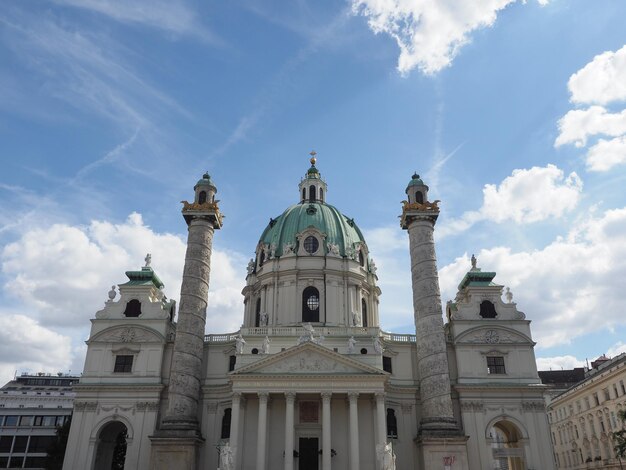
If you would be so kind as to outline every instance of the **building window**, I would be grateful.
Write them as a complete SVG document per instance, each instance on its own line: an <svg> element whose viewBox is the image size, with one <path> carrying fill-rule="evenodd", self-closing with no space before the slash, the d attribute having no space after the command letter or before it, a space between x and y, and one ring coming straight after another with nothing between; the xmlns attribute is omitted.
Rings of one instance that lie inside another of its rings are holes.
<svg viewBox="0 0 626 470"><path fill-rule="evenodd" d="M383 370L389 373L392 373L392 362L391 357L383 356L382 360L383 362Z"/></svg>
<svg viewBox="0 0 626 470"><path fill-rule="evenodd" d="M313 254L318 251L319 246L319 242L317 238L311 235L304 240L304 248L307 253L312 254Z"/></svg>
<svg viewBox="0 0 626 470"><path fill-rule="evenodd" d="M0 436L0 453L10 453L13 440L13 436Z"/></svg>
<svg viewBox="0 0 626 470"><path fill-rule="evenodd" d="M497 316L497 312L496 312L494 304L491 302L486 300L482 302L481 301L480 308L480 313L479 313L482 318L487 318L489 319L498 317Z"/></svg>
<svg viewBox="0 0 626 470"><path fill-rule="evenodd" d="M485 359L487 359L487 366L488 374L506 374L505 368L504 357L498 356L489 356Z"/></svg>
<svg viewBox="0 0 626 470"><path fill-rule="evenodd" d="M320 188L319 193L319 197L322 202L323 202L323 190L324 189Z"/></svg>
<svg viewBox="0 0 626 470"><path fill-rule="evenodd" d="M392 408L387 408L386 422L387 428L387 438L398 438L397 424L397 420L395 414L395 410L391 409Z"/></svg>
<svg viewBox="0 0 626 470"><path fill-rule="evenodd" d="M114 372L117 373L128 373L132 372L132 367L134 355L116 355L115 359Z"/></svg>
<svg viewBox="0 0 626 470"><path fill-rule="evenodd" d="M606 401L610 400L610 395L609 390L610 389L606 388L604 389L603 390L604 396L604 400Z"/></svg>
<svg viewBox="0 0 626 470"><path fill-rule="evenodd" d="M360 249L358 254L359 260L359 262L360 266L364 267L365 265L365 258L362 251Z"/></svg>
<svg viewBox="0 0 626 470"><path fill-rule="evenodd" d="M594 393L593 395L595 406L599 406L600 402L599 403L599 398L597 393Z"/></svg>
<svg viewBox="0 0 626 470"><path fill-rule="evenodd" d="M262 299L258 298L256 303L255 316L255 322L254 326L257 327L261 326L260 325L260 318L261 304L261 300Z"/></svg>
<svg viewBox="0 0 626 470"><path fill-rule="evenodd" d="M309 189L309 200L310 202L314 202L316 198L316 189L314 185L311 185Z"/></svg>
<svg viewBox="0 0 626 470"><path fill-rule="evenodd" d="M13 447L13 453L25 453L28 441L28 436L16 436L15 439Z"/></svg>
<svg viewBox="0 0 626 470"><path fill-rule="evenodd" d="M231 355L230 357L229 355L229 366L228 370L230 371L234 371L236 363L236 357L235 355Z"/></svg>
<svg viewBox="0 0 626 470"><path fill-rule="evenodd" d="M199 204L204 204L207 200L207 194L205 191L201 191L199 194L199 196L198 200Z"/></svg>
<svg viewBox="0 0 626 470"><path fill-rule="evenodd" d="M7 427L12 427L17 426L18 420L18 416L6 416L5 419L4 426Z"/></svg>
<svg viewBox="0 0 626 470"><path fill-rule="evenodd" d="M319 322L319 308L320 304L319 291L314 287L310 286L303 290L302 301L303 301L302 310L302 322Z"/></svg>
<svg viewBox="0 0 626 470"><path fill-rule="evenodd" d="M362 310L362 319L363 327L368 327L367 305L366 301L363 297L362 300L361 304Z"/></svg>
<svg viewBox="0 0 626 470"><path fill-rule="evenodd" d="M415 194L415 201L420 204L423 204L423 194L419 191L418 190Z"/></svg>
<svg viewBox="0 0 626 470"><path fill-rule="evenodd" d="M621 395L626 394L626 388L624 383L623 380L620 380L620 384L622 393L623 394Z"/></svg>
<svg viewBox="0 0 626 470"><path fill-rule="evenodd" d="M136 299L132 299L127 303L126 308L124 312L124 316L129 317L139 317L141 314L141 303L140 301Z"/></svg>
<svg viewBox="0 0 626 470"><path fill-rule="evenodd" d="M231 408L228 408L224 410L224 414L222 420L221 435L221 439L229 439L230 437L231 421Z"/></svg>

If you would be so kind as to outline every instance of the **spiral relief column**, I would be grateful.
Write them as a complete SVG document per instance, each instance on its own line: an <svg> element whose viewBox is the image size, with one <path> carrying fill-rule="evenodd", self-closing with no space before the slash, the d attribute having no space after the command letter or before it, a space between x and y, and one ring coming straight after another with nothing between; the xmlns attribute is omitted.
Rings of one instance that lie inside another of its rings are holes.
<svg viewBox="0 0 626 470"><path fill-rule="evenodd" d="M435 468L440 465L441 446L457 458L458 468L465 468L462 463L467 461L466 440L455 419L452 403L449 370L444 332L439 284L434 241L434 226L439 214L438 201L430 203L427 198L428 187L424 184L417 174L414 174L406 190L408 200L404 202L401 224L402 228L408 231L409 237L417 357L420 390L421 414L418 432L418 444L424 468Z"/></svg>
<svg viewBox="0 0 626 470"><path fill-rule="evenodd" d="M168 406L160 428L151 438L152 442L151 469L163 470L175 468L179 470L194 470L197 466L197 449L202 440L198 420L201 395L202 364L210 272L210 263L214 230L222 228L222 217L214 198L217 191L207 173L195 186L195 199L193 203L183 202L183 216L188 225L188 240L181 288L180 303L168 389Z"/></svg>

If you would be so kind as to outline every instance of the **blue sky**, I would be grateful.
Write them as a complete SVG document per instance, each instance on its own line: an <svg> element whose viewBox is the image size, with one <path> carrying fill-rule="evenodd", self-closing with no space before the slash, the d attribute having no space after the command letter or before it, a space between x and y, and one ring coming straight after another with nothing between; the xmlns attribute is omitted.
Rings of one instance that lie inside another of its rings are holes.
<svg viewBox="0 0 626 470"><path fill-rule="evenodd" d="M379 268L382 326L387 330L411 332L412 318L407 238L397 225L404 191L412 173L417 170L431 187L431 199L442 200L436 235L443 298L451 299L475 252L482 270L496 270L498 283L511 287L519 307L531 321L540 368L572 367L603 354L625 351L626 321L621 314L621 295L626 277L626 99L626 4L618 0L513 0L420 2L416 0L260 1L126 0L5 1L0 16L0 307L0 378L4 381L17 370L81 371L89 323L112 285L125 282L124 270L141 267L146 251L153 254L153 266L166 283L166 295L178 298L186 232L178 201L191 198L193 183L208 169L218 187L225 224L215 238L208 331L234 331L241 322L245 266L267 221L298 200L297 183L308 167L308 152L318 151L318 167L329 186L328 201L358 222Z"/></svg>

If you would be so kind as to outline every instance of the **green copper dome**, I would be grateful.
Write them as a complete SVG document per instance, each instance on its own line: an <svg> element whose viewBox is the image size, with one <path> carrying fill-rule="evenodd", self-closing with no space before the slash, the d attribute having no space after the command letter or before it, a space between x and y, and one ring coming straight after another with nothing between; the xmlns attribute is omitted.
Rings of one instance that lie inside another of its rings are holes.
<svg viewBox="0 0 626 470"><path fill-rule="evenodd" d="M353 220L340 213L335 207L321 202L306 202L289 207L277 219L272 219L261 236L261 242L270 246L274 245L276 249L275 254L280 257L283 253L283 245L290 243L297 249L297 240L296 235L311 226L317 229L326 235L324 242L324 252L328 252L328 242L337 245L341 256L346 256L359 244L364 243L363 235Z"/></svg>
<svg viewBox="0 0 626 470"><path fill-rule="evenodd" d="M407 187L416 186L425 186L425 185L418 174L416 173L414 173L411 180L408 184Z"/></svg>
<svg viewBox="0 0 626 470"><path fill-rule="evenodd" d="M199 186L204 186L211 187L215 190L217 189L216 188L211 179L207 171L203 176L196 184L194 187L194 189L198 187Z"/></svg>

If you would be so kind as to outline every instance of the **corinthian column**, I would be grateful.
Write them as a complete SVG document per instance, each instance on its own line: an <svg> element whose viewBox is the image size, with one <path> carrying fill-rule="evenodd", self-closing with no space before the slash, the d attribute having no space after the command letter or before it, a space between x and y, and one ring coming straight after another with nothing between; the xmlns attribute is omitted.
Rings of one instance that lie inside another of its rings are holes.
<svg viewBox="0 0 626 470"><path fill-rule="evenodd" d="M221 228L222 217L214 200L216 189L210 179L209 174L205 174L195 187L195 199L193 203L184 202L182 213L188 225L188 236L180 299L180 303L168 389L168 406L160 428L151 439L153 444L150 469L159 470L175 468L179 470L195 470L197 462L197 449L201 441L198 417L198 412L201 392L202 365L213 234L215 229Z"/></svg>

